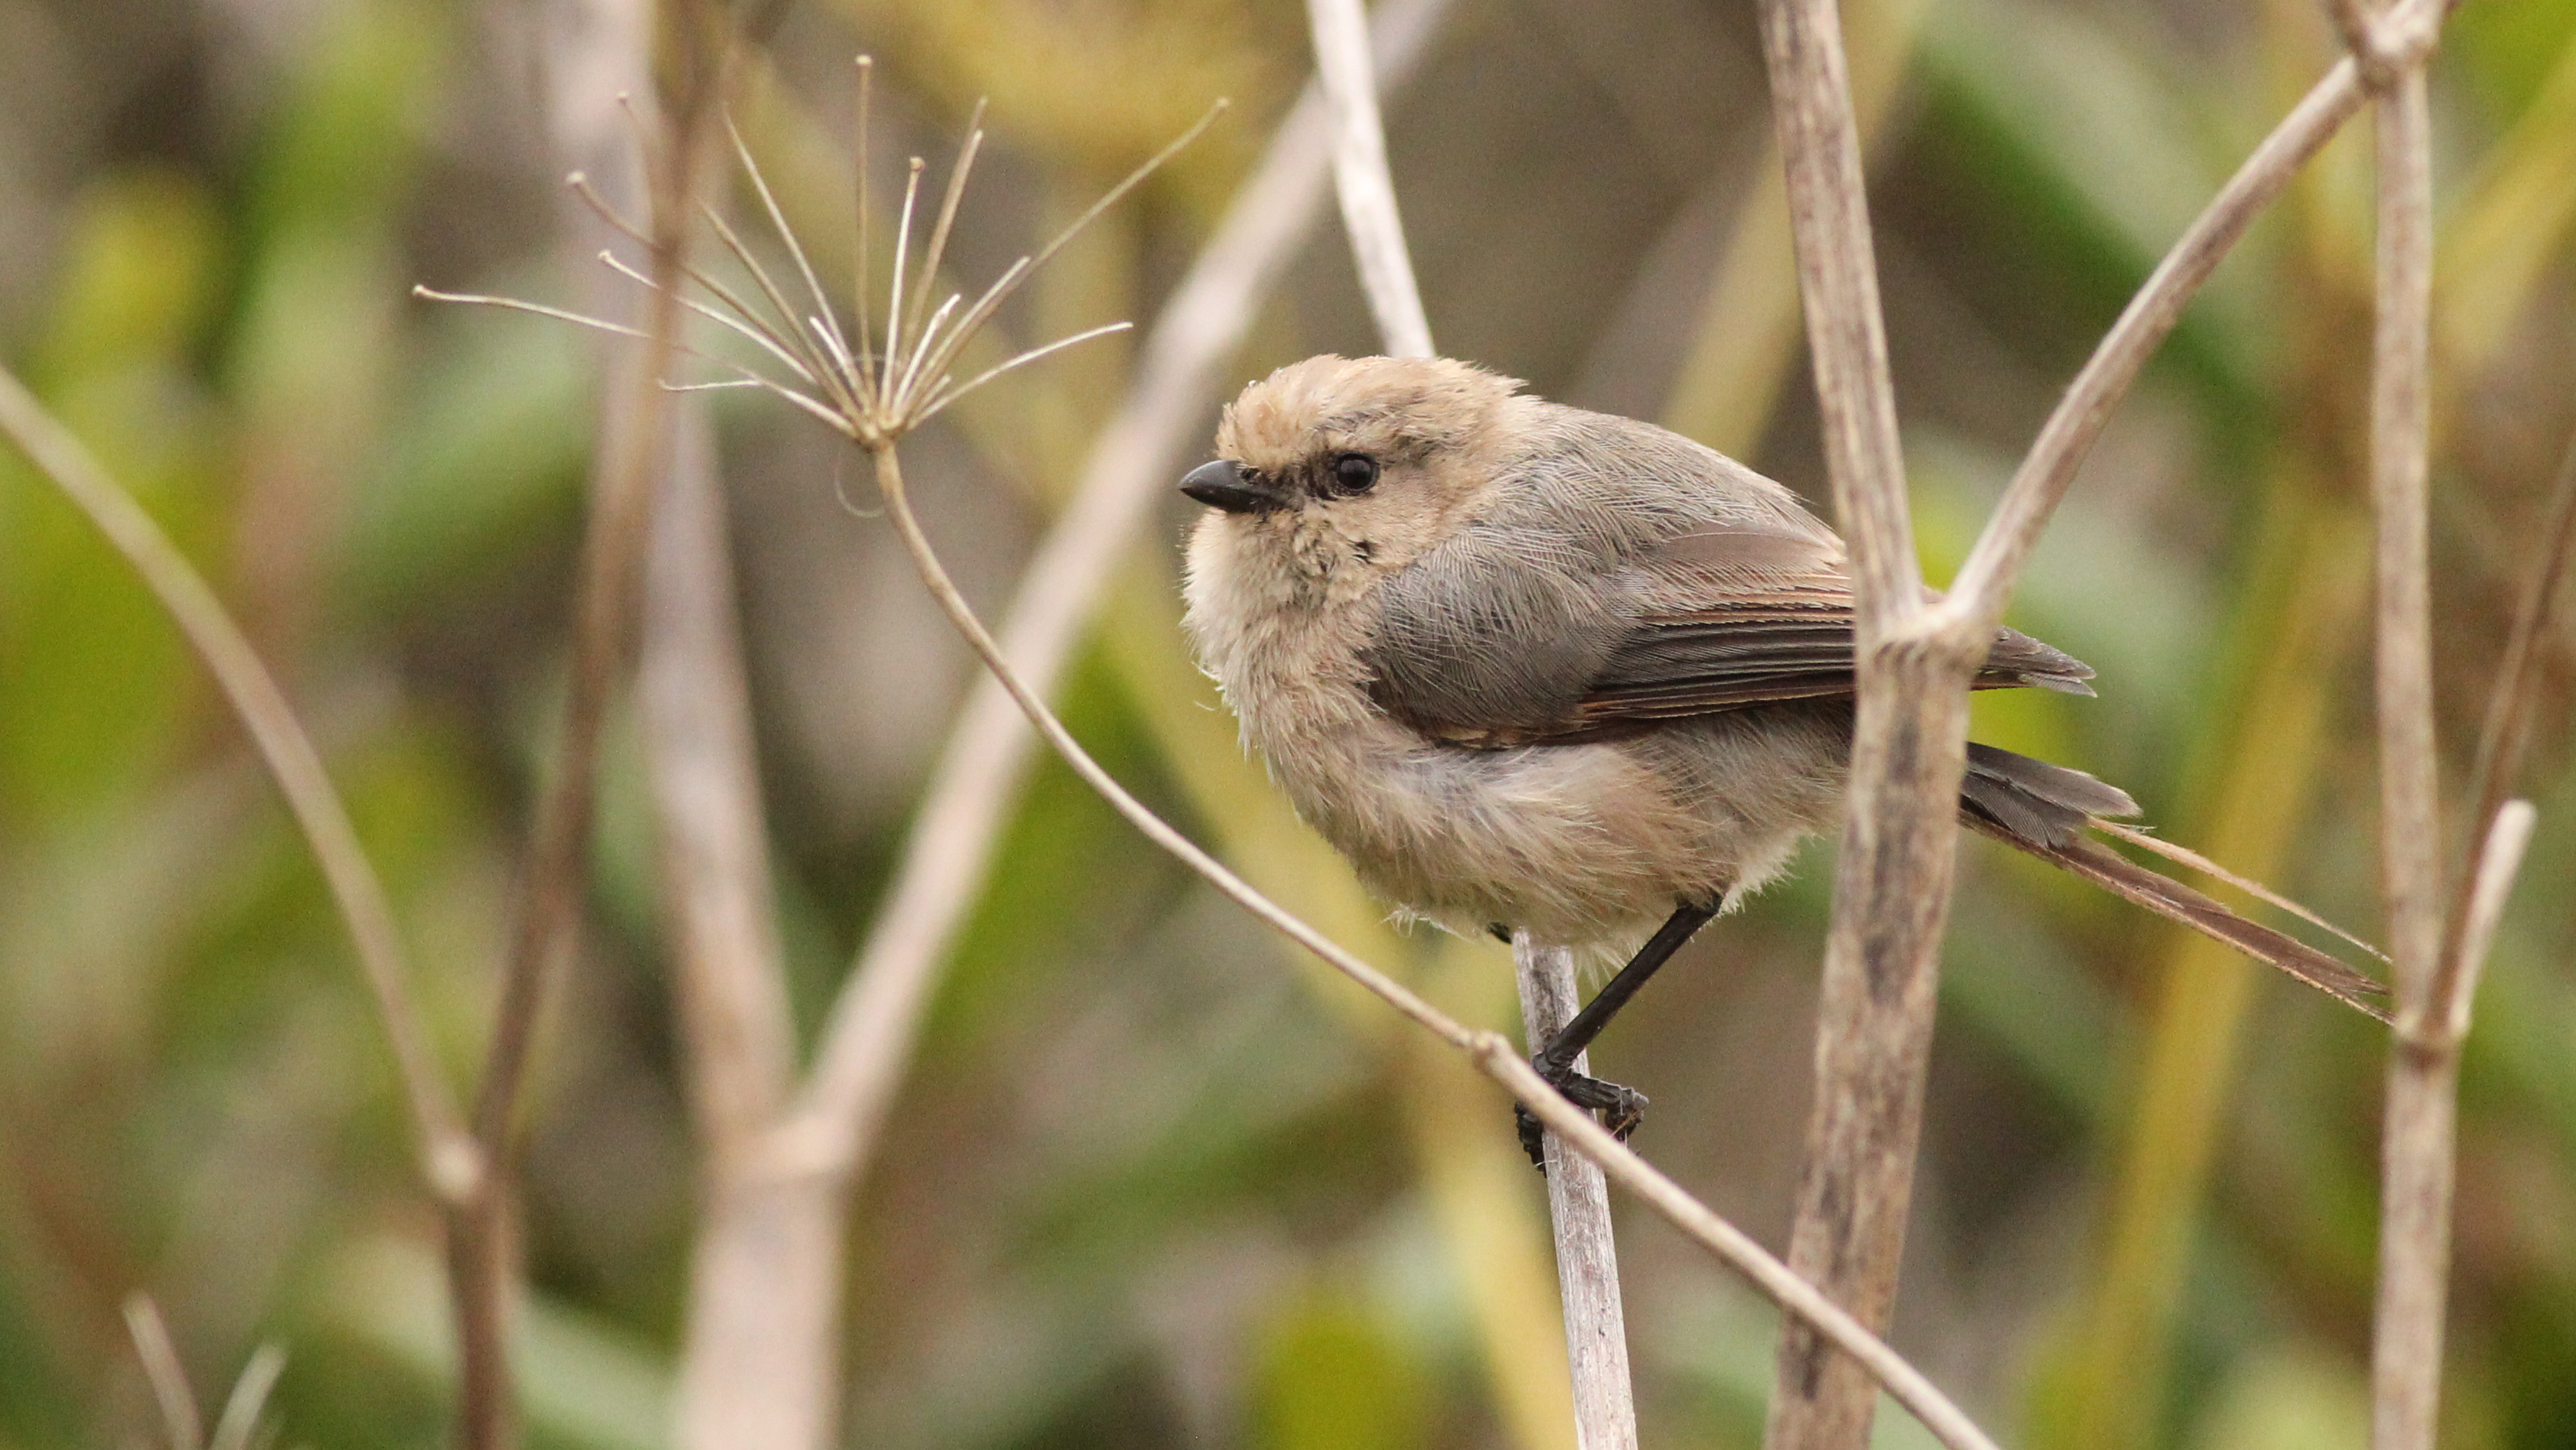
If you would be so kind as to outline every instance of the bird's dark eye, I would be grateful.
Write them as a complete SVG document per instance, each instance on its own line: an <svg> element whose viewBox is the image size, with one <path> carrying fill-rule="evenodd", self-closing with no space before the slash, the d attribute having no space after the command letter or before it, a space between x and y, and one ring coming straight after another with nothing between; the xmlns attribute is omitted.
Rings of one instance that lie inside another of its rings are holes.
<svg viewBox="0 0 2576 1450"><path fill-rule="evenodd" d="M1378 479L1380 470L1377 461L1369 455L1357 453L1343 453L1335 460L1329 480L1330 491L1342 497L1365 493Z"/></svg>

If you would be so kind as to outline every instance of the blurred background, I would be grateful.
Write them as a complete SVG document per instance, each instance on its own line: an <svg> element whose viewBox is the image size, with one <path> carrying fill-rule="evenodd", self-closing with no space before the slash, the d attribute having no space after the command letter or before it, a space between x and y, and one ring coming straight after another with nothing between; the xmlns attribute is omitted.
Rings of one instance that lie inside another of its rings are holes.
<svg viewBox="0 0 2576 1450"><path fill-rule="evenodd" d="M608 292L558 186L583 11L522 0L0 0L0 353L181 539L288 683L396 896L432 1032L460 1083L481 1056L531 803L560 711L581 497L607 355L594 335L526 316L413 301L414 282L589 308ZM1024 792L851 1215L842 1439L883 1447L1564 1445L1541 1180L1516 1159L1507 1104L1255 930L1047 764ZM122 563L13 455L0 460L0 1447L143 1443L158 1432L118 1305L154 1294L202 1393L218 1394L262 1341L289 1355L272 1416L283 1445L411 1447L442 1440L452 1373L435 1232L384 1042L311 859L209 680ZM1897 1343L2016 1446L2348 1447L2364 1438L2382 1039L2363 1020L1976 841L1957 898ZM2102 698L1980 697L1980 738L2094 770L2135 792L2157 828L2377 936L2364 466L2371 240L2367 121L2325 155L2223 270L2120 413L2049 536L2012 620L2094 664ZM1388 113L1393 164L1436 336L1556 400L1656 419L1745 457L1824 504L1750 6L1699 0L1459 0ZM1944 579L2063 382L2194 209L2335 54L2315 0L1856 0L1848 6L1898 386L1927 571ZM1156 310L1308 71L1294 0L778 0L747 13L745 129L792 214L845 254L853 54L878 56L876 205L898 196L903 152L947 156L976 97L990 95L988 158L960 225L958 275L980 281L1226 95L1236 104L1207 137L1074 246L1000 324L1019 342ZM724 394L717 415L790 997L809 1043L870 921L970 670L868 504L860 460L775 401ZM613 724L584 953L557 991L526 1116L524 1408L544 1450L662 1450L668 1425L698 1172L636 728ZM2470 0L2433 67L2440 208L2434 543L2446 781L2454 798L2576 415L2576 2ZM2549 633L2530 792L2542 826L2483 991L2465 1079L2447 1446L2576 1445L2576 764L2565 747L2576 618ZM1708 931L1596 1051L1596 1069L1653 1095L1640 1149L1775 1248L1786 1235L1831 852L1817 847L1792 882ZM1462 1015L1515 1021L1501 950L1393 934L1247 763L1176 634L1177 499L1130 562L1063 695L1074 730L1160 808ZM910 446L912 489L972 596L995 612L1128 380L1133 342L1111 338L1015 377ZM1622 1205L1627 1307L1647 1444L1754 1445L1769 1378L1773 1315L1650 1216ZM1324 226L1265 305L1225 389L1310 352L1376 350L1344 247Z"/></svg>

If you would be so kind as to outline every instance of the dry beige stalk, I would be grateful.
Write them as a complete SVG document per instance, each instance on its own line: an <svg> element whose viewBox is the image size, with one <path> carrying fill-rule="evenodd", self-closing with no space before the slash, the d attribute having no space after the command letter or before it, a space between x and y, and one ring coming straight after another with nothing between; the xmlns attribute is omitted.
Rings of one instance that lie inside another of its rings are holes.
<svg viewBox="0 0 2576 1450"><path fill-rule="evenodd" d="M1578 1446L1583 1450L1634 1450L1638 1439L1615 1244L1605 1174L1552 1131L1544 1136L1544 1163L1563 1308ZM1582 1005L1573 955L1568 948L1538 944L1522 932L1513 943L1526 1042L1535 1048L1549 1042L1572 1020ZM1571 1064L1575 1073L1589 1074L1588 1054L1581 1054Z"/></svg>
<svg viewBox="0 0 2576 1450"><path fill-rule="evenodd" d="M795 1082L795 1047L779 947L748 695L713 441L697 399L679 400L656 508L639 671L639 714L660 836L661 877L673 941L672 971L689 1100L701 1144L699 1207L678 1383L677 1440L685 1450L817 1450L831 1443L838 1399L839 1254L845 1198L824 1184L771 1174L760 1150Z"/></svg>
<svg viewBox="0 0 2576 1450"><path fill-rule="evenodd" d="M2049 418L1944 602L1926 605L1914 578L1853 122L1835 18L1825 0L1766 0L1762 13L1777 131L1790 182L1791 213L1838 510L1853 544L1860 619L1859 691L1853 777L1819 1025L1817 1094L1790 1260L1876 1326L1892 1306L1930 1030L1939 930L1950 892L1954 801L1966 724L1962 688L2046 522L2111 411L2193 294L2258 213L2365 100L2364 63L2344 59L2272 133L2160 263ZM1785 1334L1768 1444L1853 1450L1867 1439L1870 1387L1794 1325ZM2418 65L2436 40L2442 0L2410 0L2376 25L2369 74Z"/></svg>
<svg viewBox="0 0 2576 1450"><path fill-rule="evenodd" d="M1765 0L1760 13L1809 342L1815 361L1828 469L1840 523L1851 546L1856 613L1857 687L1851 776L1819 1011L1816 1081L1788 1264L1875 1330L1891 1315L1910 1195L1937 988L1938 952L1954 868L1958 785L1964 766L1966 680L1984 656L1985 634L1937 624L1916 564L1847 71L1832 0ZM1866 1440L1878 1385L1858 1364L1836 1353L1808 1320L1785 1324L1765 1443L1775 1447L1857 1447Z"/></svg>
<svg viewBox="0 0 2576 1450"><path fill-rule="evenodd" d="M2386 1079L2379 1270L2373 1359L2373 1445L2376 1450L2433 1450L2439 1411L2455 1168L2457 1068L2479 959L2462 959L2445 971L2429 573L2429 369L2433 231L2429 102L2421 55L2400 59L2385 37L2397 16L2372 13L2363 0L2338 0L2334 9L2356 62L2380 88L2377 104L2377 263L2370 457L2377 528L2376 686L2380 768L2382 892L2390 927L2398 1010ZM2485 906L2490 921L2460 938L2479 958L2529 833L2528 806L2498 813L2473 869L2472 911Z"/></svg>
<svg viewBox="0 0 2576 1450"><path fill-rule="evenodd" d="M214 677L285 799L318 864L357 952L361 971L389 1040L416 1136L422 1177L441 1204L461 1204L480 1190L484 1177L482 1153L469 1135L448 1084L437 1069L409 983L409 970L385 888L357 837L346 808L292 706L241 628L180 549L74 434L48 413L14 375L0 368L0 431L84 515L135 570Z"/></svg>

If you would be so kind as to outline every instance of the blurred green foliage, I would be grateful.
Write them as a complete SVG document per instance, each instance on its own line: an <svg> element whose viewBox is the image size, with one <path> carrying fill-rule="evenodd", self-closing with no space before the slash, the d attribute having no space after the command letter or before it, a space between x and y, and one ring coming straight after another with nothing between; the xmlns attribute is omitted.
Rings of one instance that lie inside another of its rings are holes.
<svg viewBox="0 0 2576 1450"><path fill-rule="evenodd" d="M299 702L397 899L435 1041L458 1079L479 1056L531 793L561 693L565 609L604 354L592 338L533 319L413 303L412 281L588 306L601 292L564 223L550 107L575 92L557 6L395 0L22 0L0 20L0 350L219 583ZM1535 1180L1507 1164L1509 1118L1212 901L1051 765L1027 789L854 1219L847 1438L876 1447L1549 1444L1524 1307L1545 1297ZM116 1306L149 1289L209 1397L264 1339L291 1354L274 1412L288 1443L354 1449L434 1444L449 1364L434 1238L383 1046L311 861L179 637L109 551L13 457L0 458L0 1448L131 1442L153 1422ZM1974 849L1957 910L1900 1343L2012 1444L2297 1449L2358 1439L2372 1274L2379 1043L2357 1024L2063 881ZM2358 432L2367 371L2367 144L2343 144L2227 265L2122 413L2051 534L2014 619L2096 664L2102 699L1981 696L1980 736L2098 770L2135 790L2156 826L2367 930L2375 924ZM1927 567L1944 578L2065 377L2199 202L2333 51L2315 6L1933 0L1895 45L1907 75L1872 164L1892 335ZM1749 7L1690 0L1469 0L1389 124L1439 335L1550 397L1660 417L1745 201L1766 125ZM1225 92L1236 113L1002 323L1026 338L1156 306L1306 68L1291 0L849 0L756 8L769 77L746 126L828 269L845 266L847 57L874 51L889 102L869 184L883 207L907 151L943 155L975 94L991 93L992 160L961 224L961 269L990 271ZM2479 0L2461 9L2434 75L2446 235L2436 538L2443 723L2456 783L2559 452L2576 428L2576 0ZM664 1446L695 1171L633 729L613 743L587 954L551 1013L527 1139L526 1413L545 1450ZM872 521L840 506L860 470L780 409L720 411L793 994L810 1035L870 914L966 668ZM2449 1446L2540 1449L2576 1441L2576 783L2564 739L2576 622L2548 640L2535 848L2501 940L2466 1067ZM1600 1053L1657 1100L1641 1146L1732 1218L1777 1241L1802 1129L1813 971L1831 862L1817 849L1797 879L1711 931ZM1393 939L1243 759L1173 634L1174 508L1066 692L1074 728L1152 801L1466 1014L1509 1020L1492 953ZM998 602L1126 371L1117 346L1072 355L919 440L915 491L978 599ZM1752 1445L1768 1380L1768 1313L1641 1214L1622 1241L1648 1443ZM1371 338L1346 261L1327 231L1270 305L1234 376ZM1821 468L1794 350L1754 362L1791 381L1753 460L1816 496Z"/></svg>

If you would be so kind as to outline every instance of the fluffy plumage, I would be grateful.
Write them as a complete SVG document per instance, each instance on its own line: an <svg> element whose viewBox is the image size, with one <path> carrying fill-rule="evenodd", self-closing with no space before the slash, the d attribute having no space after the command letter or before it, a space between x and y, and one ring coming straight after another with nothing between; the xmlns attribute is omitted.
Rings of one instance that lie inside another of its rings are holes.
<svg viewBox="0 0 2576 1450"><path fill-rule="evenodd" d="M1733 902L1777 875L1804 838L1835 823L1849 749L1854 613L1842 541L1780 485L1707 448L1651 425L1565 407L1519 393L1517 382L1453 360L1319 357L1252 384L1226 411L1217 438L1220 473L1189 548L1187 623L1202 660L1301 814L1350 858L1373 891L1461 931L1499 923L1604 951L1631 944L1681 903ZM1971 823L2355 1000L2369 984L2340 964L2079 838L2088 818L2136 813L2127 795L2082 773L1973 745L1961 805ZM2028 636L2002 629L1976 685L2090 692L2086 665Z"/></svg>

